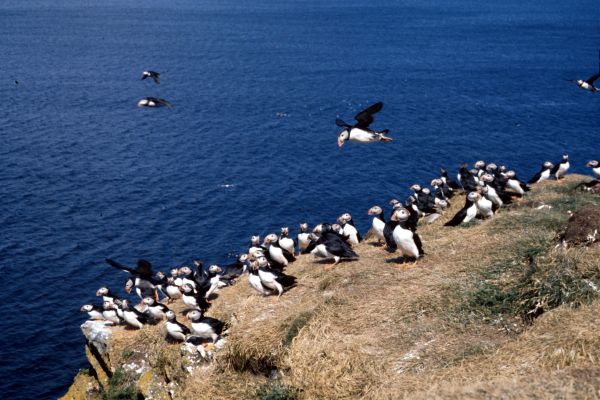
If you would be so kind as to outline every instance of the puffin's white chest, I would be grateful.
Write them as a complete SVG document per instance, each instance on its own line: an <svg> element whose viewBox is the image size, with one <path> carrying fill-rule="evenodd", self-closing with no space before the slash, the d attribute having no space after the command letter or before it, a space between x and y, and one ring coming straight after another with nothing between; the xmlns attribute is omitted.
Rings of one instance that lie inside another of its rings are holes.
<svg viewBox="0 0 600 400"><path fill-rule="evenodd" d="M600 179L600 166L598 167L592 169L592 170L596 178Z"/></svg>
<svg viewBox="0 0 600 400"><path fill-rule="evenodd" d="M589 90L593 90L591 85L584 81L579 85L579 86L584 89Z"/></svg>
<svg viewBox="0 0 600 400"><path fill-rule="evenodd" d="M349 224L345 224L343 228L343 234L348 236L349 237L348 241L352 244L358 244L359 242L358 237L358 233L357 229L353 226Z"/></svg>
<svg viewBox="0 0 600 400"><path fill-rule="evenodd" d="M413 232L400 226L396 226L393 232L393 237L398 247L402 252L403 256L414 257L418 257L419 253L413 238Z"/></svg>
<svg viewBox="0 0 600 400"><path fill-rule="evenodd" d="M492 206L492 202L486 198L482 197L476 203L479 213L485 218L491 217L493 215Z"/></svg>
<svg viewBox="0 0 600 400"><path fill-rule="evenodd" d="M331 258L334 256L328 252L326 246L323 244L318 244L311 252L312 255L322 258Z"/></svg>
<svg viewBox="0 0 600 400"><path fill-rule="evenodd" d="M498 206L502 206L503 202L498 195L496 191L493 187L489 186L488 185L488 190L486 194L486 198L490 200L490 201Z"/></svg>
<svg viewBox="0 0 600 400"><path fill-rule="evenodd" d="M567 172L570 167L570 163L568 162L564 163L562 163L560 164L557 172L556 173L556 177L558 177L562 176Z"/></svg>
<svg viewBox="0 0 600 400"><path fill-rule="evenodd" d="M385 223L380 219L376 217L374 217L372 222L372 226L378 238L382 239L384 238L383 234L384 226L385 228Z"/></svg>
<svg viewBox="0 0 600 400"><path fill-rule="evenodd" d="M365 143L373 143L381 139L375 134L371 132L363 130L359 128L351 128L349 135L349 140L354 142Z"/></svg>
<svg viewBox="0 0 600 400"><path fill-rule="evenodd" d="M310 235L307 233L301 233L297 235L298 241L298 246L300 250L304 250L305 249L309 246L310 242Z"/></svg>
<svg viewBox="0 0 600 400"><path fill-rule="evenodd" d="M549 179L550 175L550 169L543 170L540 176L540 180L539 178L538 182L541 182L545 180Z"/></svg>
<svg viewBox="0 0 600 400"><path fill-rule="evenodd" d="M509 179L507 183L507 185L509 188L522 195L524 194L524 190L521 187L518 181L517 181L513 179Z"/></svg>
<svg viewBox="0 0 600 400"><path fill-rule="evenodd" d="M189 306L197 306L197 302L195 298L192 296L185 294L184 295L183 293L182 298L183 303Z"/></svg>
<svg viewBox="0 0 600 400"><path fill-rule="evenodd" d="M286 237L280 239L279 242L280 247L283 248L289 252L289 253L294 254L294 241L290 238Z"/></svg>
<svg viewBox="0 0 600 400"><path fill-rule="evenodd" d="M269 284L270 283L276 280L275 276L271 273L266 271L260 270L258 271L258 275L262 283L270 287Z"/></svg>
<svg viewBox="0 0 600 400"><path fill-rule="evenodd" d="M182 294L178 287L176 286L170 285L165 288L166 292L169 296L170 297L174 299L178 299L181 298Z"/></svg>
<svg viewBox="0 0 600 400"><path fill-rule="evenodd" d="M474 219L476 217L477 213L477 208L476 204L474 204L468 208L467 211L466 215L463 221L463 223L467 223Z"/></svg>
<svg viewBox="0 0 600 400"><path fill-rule="evenodd" d="M171 336L180 340L185 340L185 334L184 334L182 329L178 324L168 321L167 320L166 327L167 331Z"/></svg>
<svg viewBox="0 0 600 400"><path fill-rule="evenodd" d="M195 322L191 324L192 329L192 333L198 336L204 337L205 336L211 336L215 334L213 327L210 324L202 322Z"/></svg>
<svg viewBox="0 0 600 400"><path fill-rule="evenodd" d="M262 284L261 280L259 276L252 273L248 275L248 281L251 287L258 291L259 293L264 294L266 293L265 289Z"/></svg>
<svg viewBox="0 0 600 400"><path fill-rule="evenodd" d="M132 326L137 327L141 329L143 325L142 324L137 318L136 314L132 311L124 311L123 314L123 318L125 322Z"/></svg>
<svg viewBox="0 0 600 400"><path fill-rule="evenodd" d="M280 264L282 264L285 266L289 265L287 260L283 254L281 248L271 245L270 245L268 250L271 257L274 260Z"/></svg>

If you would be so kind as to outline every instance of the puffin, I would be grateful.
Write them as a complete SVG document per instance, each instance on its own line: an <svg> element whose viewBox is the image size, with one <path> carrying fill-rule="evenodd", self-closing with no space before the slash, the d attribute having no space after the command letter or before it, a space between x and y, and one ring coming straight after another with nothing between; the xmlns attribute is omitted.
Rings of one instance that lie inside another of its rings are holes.
<svg viewBox="0 0 600 400"><path fill-rule="evenodd" d="M458 211L452 219L445 224L445 226L456 226L462 223L468 223L476 217L477 213L477 207L475 203L477 192L469 192L466 197L465 204L462 209Z"/></svg>
<svg viewBox="0 0 600 400"><path fill-rule="evenodd" d="M98 296L98 297L102 296L103 300L103 302L109 302L109 304L119 304L123 300L112 292L111 292L109 288L105 287L100 287L96 292L96 296Z"/></svg>
<svg viewBox="0 0 600 400"><path fill-rule="evenodd" d="M504 205L504 201L494 186L494 178L491 174L485 173L487 174L483 174L480 181L482 186L481 190L486 199L490 200L493 204L492 208L494 212L498 209Z"/></svg>
<svg viewBox="0 0 600 400"><path fill-rule="evenodd" d="M281 247L278 242L278 237L275 233L271 233L264 238L263 244L267 249L268 258L273 262L273 268L282 269L287 267L288 263L295 261L294 255L287 250Z"/></svg>
<svg viewBox="0 0 600 400"><path fill-rule="evenodd" d="M432 180L430 184L434 189L434 201L437 206L440 206L440 202L445 201L445 204L440 208L445 209L449 204L449 200L453 195L453 190L447 185L439 178L437 178Z"/></svg>
<svg viewBox="0 0 600 400"><path fill-rule="evenodd" d="M185 341L188 335L191 333L188 327L178 322L176 318L175 312L168 310L165 314L167 320L165 326L169 337L177 341Z"/></svg>
<svg viewBox="0 0 600 400"><path fill-rule="evenodd" d="M540 171L537 172L528 182L528 184L534 184L539 183L550 178L551 170L552 170L554 166L550 161L545 161L542 165Z"/></svg>
<svg viewBox="0 0 600 400"><path fill-rule="evenodd" d="M373 216L372 224L372 228L377 238L380 243L385 241L385 238L383 232L386 223L382 208L376 204L368 210L368 214Z"/></svg>
<svg viewBox="0 0 600 400"><path fill-rule="evenodd" d="M357 122L354 126L347 123L340 119L336 119L336 125L344 129L338 134L338 146L341 148L347 140L352 142L361 143L372 143L381 141L388 142L393 140L385 135L389 132L388 128L380 132L369 129L369 125L373 122L373 115L381 110L383 106L383 102L379 102L372 105L360 112L354 117Z"/></svg>
<svg viewBox="0 0 600 400"><path fill-rule="evenodd" d="M241 276L246 271L246 267L248 259L248 255L244 253L239 255L234 263L227 265L223 267L223 272L222 279L229 282L230 284L235 282L235 280Z"/></svg>
<svg viewBox="0 0 600 400"><path fill-rule="evenodd" d="M446 185L453 191L461 189L461 187L457 182L453 180L449 177L448 172L446 168L442 167L441 169L440 167L440 178L442 181L444 185Z"/></svg>
<svg viewBox="0 0 600 400"><path fill-rule="evenodd" d="M166 106L168 108L173 108L173 105L168 101L164 99L153 97L145 97L141 99L140 99L137 104L138 107L149 107L153 108Z"/></svg>
<svg viewBox="0 0 600 400"><path fill-rule="evenodd" d="M260 262L258 259L251 262L248 277L248 282L250 286L262 295L265 296L269 295L272 291L264 286L263 286L262 282L258 274L258 271L260 267ZM261 256L260 259L268 265L268 262L264 256Z"/></svg>
<svg viewBox="0 0 600 400"><path fill-rule="evenodd" d="M475 204L477 208L477 214L484 218L484 219L494 217L493 202L476 192L474 192L473 196Z"/></svg>
<svg viewBox="0 0 600 400"><path fill-rule="evenodd" d="M477 181L474 176L467 168L467 163L461 164L457 178L458 178L464 190L469 192L474 191L478 189L478 185Z"/></svg>
<svg viewBox="0 0 600 400"><path fill-rule="evenodd" d="M166 313L170 310L167 306L161 303L156 301L153 297L144 297L143 302L146 306L145 313L151 318L153 322L158 322L164 320L166 317Z"/></svg>
<svg viewBox="0 0 600 400"><path fill-rule="evenodd" d="M249 258L251 259L255 258L256 253L259 252L266 253L267 249L263 246L260 243L260 236L258 235L253 235L251 238L251 245L248 251Z"/></svg>
<svg viewBox="0 0 600 400"><path fill-rule="evenodd" d="M391 220L397 221L390 238L389 231L386 237L386 243L388 243L388 247L400 250L402 257L416 260L422 254L419 248L420 244L420 240L415 241L414 238L418 236L416 233L409 229L406 223L408 220L411 214L409 210L405 208L399 208L394 211ZM395 245L389 246L392 240L394 241Z"/></svg>
<svg viewBox="0 0 600 400"><path fill-rule="evenodd" d="M119 263L111 259L105 259L105 262L114 268L119 269L130 274L130 277L126 285L126 290L129 294L134 286L138 296L142 299L149 293L153 294L155 299L158 300L158 293L155 284L161 283L159 281L153 278L152 266L150 262L141 258L137 262L137 266L135 269Z"/></svg>
<svg viewBox="0 0 600 400"><path fill-rule="evenodd" d="M306 223L301 223L299 227L300 231L297 236L298 246L299 251L302 255L303 254L305 253L308 246L310 245L311 241L311 236L309 232L308 234L308 224Z"/></svg>
<svg viewBox="0 0 600 400"><path fill-rule="evenodd" d="M140 311L136 308L131 306L127 300L123 300L121 306L122 311L123 309L123 319L127 325L137 329L143 329L144 324L148 323L148 315Z"/></svg>
<svg viewBox="0 0 600 400"><path fill-rule="evenodd" d="M217 265L211 265L208 270L209 278L209 287L204 298L208 299L220 288L228 286L228 283L224 280L221 279L221 275L222 271L221 267Z"/></svg>
<svg viewBox="0 0 600 400"><path fill-rule="evenodd" d="M595 86L594 83L600 76L600 72L598 72L585 80L577 79L579 80L566 79L567 81L576 83L580 88L588 91L595 92L600 91L600 88Z"/></svg>
<svg viewBox="0 0 600 400"><path fill-rule="evenodd" d="M531 189L525 184L519 180L514 171L510 170L505 175L508 179L506 185L509 189L514 191L520 198L527 192Z"/></svg>
<svg viewBox="0 0 600 400"><path fill-rule="evenodd" d="M359 244L363 240L359 232L355 226L352 218L351 214L346 212L339 217L338 220L342 229L342 235L348 236L348 242L353 245Z"/></svg>
<svg viewBox="0 0 600 400"><path fill-rule="evenodd" d="M88 313L89 319L94 320L105 320L103 313L104 310L102 306L89 304L84 304L86 305L81 306L80 311Z"/></svg>
<svg viewBox="0 0 600 400"><path fill-rule="evenodd" d="M160 84L160 73L150 70L146 70L142 72L142 76L141 80L144 80L148 78L154 79L153 80L156 84Z"/></svg>
<svg viewBox="0 0 600 400"><path fill-rule="evenodd" d="M569 157L567 154L564 154L561 161L554 166L550 172L551 173L549 174L557 180L564 178L564 176L569 169L570 168Z"/></svg>
<svg viewBox="0 0 600 400"><path fill-rule="evenodd" d="M336 265L343 259L350 260L359 258L357 254L353 251L351 246L346 242L342 236L334 232L330 224L325 223L317 225L313 230L313 233L320 235L319 239L311 243L307 251L317 257L328 259L333 259L334 263L330 266L332 267Z"/></svg>
<svg viewBox="0 0 600 400"><path fill-rule="evenodd" d="M281 227L281 231L278 243L281 248L287 250L290 254L294 255L295 253L295 247L294 240L288 237L289 235L289 228L287 227Z"/></svg>
<svg viewBox="0 0 600 400"><path fill-rule="evenodd" d="M595 179L600 179L600 162L597 160L590 160L586 165L587 167L592 168L592 171L594 175Z"/></svg>
<svg viewBox="0 0 600 400"><path fill-rule="evenodd" d="M103 303L103 309L102 314L104 319L110 322L114 325L118 325L121 323L123 316L123 312L120 307L116 304L110 301L106 300ZM121 300L117 302L121 305Z"/></svg>
<svg viewBox="0 0 600 400"><path fill-rule="evenodd" d="M257 271L263 287L277 292L278 294L277 299L286 291L296 286L296 278L265 266L260 266L260 263L257 264L258 269Z"/></svg>
<svg viewBox="0 0 600 400"><path fill-rule="evenodd" d="M202 293L203 292L197 293L195 291L191 284L185 283L182 287L183 292L182 299L184 304L193 308L199 308L197 309L205 310L209 308L209 303L205 296L206 292Z"/></svg>
<svg viewBox="0 0 600 400"><path fill-rule="evenodd" d="M486 172L485 169L486 165L485 161L481 160L480 160L476 162L475 161L474 168L476 171L475 175L479 178Z"/></svg>
<svg viewBox="0 0 600 400"><path fill-rule="evenodd" d="M167 277L164 273L160 271L156 273L156 277L160 280L160 284L157 285L158 290L160 290L168 299L169 303L176 299L181 299L182 293L179 287L176 283L178 272L177 268L171 270L172 277Z"/></svg>
<svg viewBox="0 0 600 400"><path fill-rule="evenodd" d="M187 313L187 317L191 322L191 335L203 338L210 338L215 344L223 330L224 325L222 321L214 318L204 316L203 313L197 310L192 310Z"/></svg>

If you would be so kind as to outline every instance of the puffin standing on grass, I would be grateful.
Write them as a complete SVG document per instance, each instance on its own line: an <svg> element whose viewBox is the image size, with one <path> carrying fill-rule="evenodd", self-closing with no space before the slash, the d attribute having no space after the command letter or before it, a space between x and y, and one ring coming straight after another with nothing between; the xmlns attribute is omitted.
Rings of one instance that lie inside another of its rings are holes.
<svg viewBox="0 0 600 400"><path fill-rule="evenodd" d="M328 259L333 259L334 263L330 267L337 265L342 259L350 260L359 258L352 248L345 240L342 236L334 232L330 224L325 223L317 225L313 230L313 233L320 235L319 239L313 241L307 250L312 254L317 257Z"/></svg>
<svg viewBox="0 0 600 400"><path fill-rule="evenodd" d="M294 240L288 237L289 235L289 228L287 227L281 227L281 231L278 242L279 246L283 249L288 250L286 251L292 255L296 254L295 253L295 247Z"/></svg>
<svg viewBox="0 0 600 400"><path fill-rule="evenodd" d="M176 319L176 314L172 311L167 311L165 315L167 319L166 324L165 324L168 336L178 341L185 341L188 335L191 333L188 327L180 323Z"/></svg>
<svg viewBox="0 0 600 400"><path fill-rule="evenodd" d="M390 238L389 231L386 237L386 242L388 243L388 247L399 249L402 257L412 259L415 261L420 257L422 253L421 249L419 249L421 241L415 239L418 235L410 229L407 223L411 213L408 209L403 208L399 208L394 211L391 220L396 221L396 225L393 230ZM392 240L396 246L390 245Z"/></svg>
<svg viewBox="0 0 600 400"><path fill-rule="evenodd" d="M300 253L303 254L305 253L307 249L311 242L311 236L309 232L308 234L308 224L306 223L301 223L299 227L300 227L300 234L299 232L297 236L298 244L298 248Z"/></svg>
<svg viewBox="0 0 600 400"><path fill-rule="evenodd" d="M508 178L506 186L513 191L520 197L521 197L527 192L531 189L525 184L519 180L514 171L510 170L510 171L506 172L506 178Z"/></svg>
<svg viewBox="0 0 600 400"><path fill-rule="evenodd" d="M590 160L586 165L587 167L592 168L592 171L596 180L600 179L600 162L596 160Z"/></svg>
<svg viewBox="0 0 600 400"><path fill-rule="evenodd" d="M266 267L258 267L258 275L260 279L262 286L278 293L277 299L286 291L296 286L296 278L292 276L283 273Z"/></svg>
<svg viewBox="0 0 600 400"><path fill-rule="evenodd" d="M549 161L545 161L542 165L540 171L537 172L528 182L528 184L534 184L539 183L550 178L551 170L553 170L554 165Z"/></svg>
<svg viewBox="0 0 600 400"><path fill-rule="evenodd" d="M141 312L136 308L131 306L127 300L123 300L121 306L122 311L123 309L123 318L126 323L130 326L137 329L142 329L144 325L148 322L148 318L147 314Z"/></svg>
<svg viewBox="0 0 600 400"><path fill-rule="evenodd" d="M373 122L373 115L381 110L383 106L383 102L379 102L372 105L366 109L360 112L354 117L357 122L354 126L347 123L340 119L336 119L336 125L344 129L338 134L338 146L341 148L347 140L348 141L359 143L372 143L380 141L387 142L392 141L392 139L385 136L389 130L385 129L379 132L369 129L369 125Z"/></svg>
<svg viewBox="0 0 600 400"><path fill-rule="evenodd" d="M368 214L373 216L372 224L372 228L377 238L379 243L384 242L385 238L383 232L386 223L382 208L376 205L372 207L368 210Z"/></svg>
<svg viewBox="0 0 600 400"><path fill-rule="evenodd" d="M81 312L86 312L91 320L104 320L103 311L104 311L102 306L97 305L85 304L80 309Z"/></svg>
<svg viewBox="0 0 600 400"><path fill-rule="evenodd" d="M462 209L458 211L452 219L445 224L445 226L456 226L463 223L468 223L476 217L477 213L477 207L475 203L476 197L477 192L469 192L466 197L465 204Z"/></svg>
<svg viewBox="0 0 600 400"><path fill-rule="evenodd" d="M267 253L270 259L275 262L274 268L282 269L287 267L288 263L295 261L294 255L287 250L281 247L279 244L278 236L273 232L265 237L263 244L267 249Z"/></svg>
<svg viewBox="0 0 600 400"><path fill-rule="evenodd" d="M348 236L348 242L354 245L358 244L362 241L362 237L357 229L354 224L351 214L347 213L343 213L338 219L339 224L342 228L342 235Z"/></svg>
<svg viewBox="0 0 600 400"><path fill-rule="evenodd" d="M209 317L204 316L203 313L197 310L191 310L187 315L191 322L191 332L193 336L204 338L210 338L214 344L217 340L222 332L224 326L223 322L217 319Z"/></svg>
<svg viewBox="0 0 600 400"><path fill-rule="evenodd" d="M146 307L145 313L156 323L165 319L166 317L166 313L170 310L167 306L159 302L155 301L155 299L151 297L146 297L142 300Z"/></svg>
<svg viewBox="0 0 600 400"><path fill-rule="evenodd" d="M562 179L569 169L570 168L569 157L567 154L564 154L561 161L554 166L550 172L550 175L556 179L557 180Z"/></svg>

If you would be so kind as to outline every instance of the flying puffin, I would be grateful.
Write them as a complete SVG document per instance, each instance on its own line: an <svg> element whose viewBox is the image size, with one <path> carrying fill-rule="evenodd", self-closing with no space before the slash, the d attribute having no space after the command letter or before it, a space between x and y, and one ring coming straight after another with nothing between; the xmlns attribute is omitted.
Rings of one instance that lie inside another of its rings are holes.
<svg viewBox="0 0 600 400"><path fill-rule="evenodd" d="M383 232L386 223L382 208L379 206L375 205L368 210L368 215L373 215L372 226L373 231L377 237L379 243L386 241Z"/></svg>
<svg viewBox="0 0 600 400"><path fill-rule="evenodd" d="M557 180L562 179L566 173L569 169L570 168L569 157L567 154L564 154L561 161L554 166L550 172L550 175L554 177Z"/></svg>
<svg viewBox="0 0 600 400"><path fill-rule="evenodd" d="M528 184L532 184L539 183L545 180L549 179L552 168L553 169L554 165L549 161L545 161L542 165L540 171L537 172L528 182Z"/></svg>
<svg viewBox="0 0 600 400"><path fill-rule="evenodd" d="M594 86L594 82L600 77L600 72L598 72L585 80L577 79L579 80L566 79L567 81L576 83L581 89L587 90L593 92L595 92L600 91L599 87Z"/></svg>
<svg viewBox="0 0 600 400"><path fill-rule="evenodd" d="M404 208L399 208L394 211L391 219L397 222L390 236L388 230L386 238L386 242L390 248L394 249L395 248L400 250L402 257L407 258L415 259L419 258L422 253L419 248L420 240L416 241L413 239L418 236L417 234L407 227L406 222L409 219L410 211ZM396 246L390 245L392 240Z"/></svg>
<svg viewBox="0 0 600 400"><path fill-rule="evenodd" d="M462 209L458 211L452 219L445 224L445 226L456 226L462 223L468 223L476 217L477 213L477 207L475 203L476 199L476 192L469 192L466 197L465 205Z"/></svg>
<svg viewBox="0 0 600 400"><path fill-rule="evenodd" d="M191 322L191 335L199 337L210 338L214 344L223 330L224 324L217 319L209 317L204 316L203 313L197 310L193 310L187 313L187 317Z"/></svg>
<svg viewBox="0 0 600 400"><path fill-rule="evenodd" d="M173 108L173 105L168 101L164 99L152 97L145 97L141 99L140 99L137 104L138 107L152 107L152 108L165 106L168 108Z"/></svg>
<svg viewBox="0 0 600 400"><path fill-rule="evenodd" d="M355 245L361 242L362 238L359 232L355 226L352 218L351 214L346 212L339 217L338 220L342 229L342 235L348 236L348 242Z"/></svg>
<svg viewBox="0 0 600 400"><path fill-rule="evenodd" d="M295 255L295 245L293 239L289 238L289 228L287 227L281 227L281 233L278 242L279 246L283 249L287 250L291 255Z"/></svg>
<svg viewBox="0 0 600 400"><path fill-rule="evenodd" d="M510 170L504 175L508 178L506 186L510 189L516 193L521 198L526 192L531 191L529 187L518 179L514 171Z"/></svg>
<svg viewBox="0 0 600 400"><path fill-rule="evenodd" d="M158 295L155 283L161 283L153 278L152 265L147 260L141 259L137 260L137 268L130 268L111 259L105 259L105 262L114 268L119 269L130 274L130 277L126 286L127 293L130 293L132 288L135 287L135 291L142 300L148 293L152 293L156 300L158 300Z"/></svg>
<svg viewBox="0 0 600 400"><path fill-rule="evenodd" d="M354 126L347 123L340 119L336 119L336 125L344 129L338 134L338 146L341 148L347 140L358 143L371 143L380 141L387 142L392 141L392 139L385 136L389 130L387 129L379 132L369 129L369 125L373 122L373 115L381 110L383 106L383 102L379 102L372 105L366 109L360 112L354 117L357 122Z"/></svg>
<svg viewBox="0 0 600 400"><path fill-rule="evenodd" d="M153 79L156 84L160 84L160 73L156 72L157 71L146 70L144 71L143 71L141 80L146 80L144 79L149 78Z"/></svg>
<svg viewBox="0 0 600 400"><path fill-rule="evenodd" d="M174 312L169 310L165 314L167 320L166 324L165 324L168 336L178 341L185 341L188 335L191 333L188 327L180 323L176 320L176 316Z"/></svg>
<svg viewBox="0 0 600 400"><path fill-rule="evenodd" d="M308 224L306 223L301 223L300 226L300 232L297 236L299 252L303 254L305 252L311 241L311 236L309 232L308 234Z"/></svg>
<svg viewBox="0 0 600 400"><path fill-rule="evenodd" d="M332 231L331 225L325 223L317 225L313 230L313 233L320 235L319 239L311 243L307 251L317 257L334 260L332 267L339 263L343 259L358 259L358 255L353 251L351 246L346 242L342 236Z"/></svg>
<svg viewBox="0 0 600 400"><path fill-rule="evenodd" d="M145 313L155 322L163 321L166 317L166 312L170 311L167 306L161 303L156 301L153 297L144 297L143 302L146 306Z"/></svg>
<svg viewBox="0 0 600 400"><path fill-rule="evenodd" d="M137 329L142 329L144 325L148 322L148 317L146 313L141 312L136 308L131 306L127 300L123 300L121 306L122 311L123 309L123 320L130 326Z"/></svg>
<svg viewBox="0 0 600 400"><path fill-rule="evenodd" d="M80 309L81 312L87 312L90 320L105 320L104 316L103 315L103 307L98 305L84 304Z"/></svg>

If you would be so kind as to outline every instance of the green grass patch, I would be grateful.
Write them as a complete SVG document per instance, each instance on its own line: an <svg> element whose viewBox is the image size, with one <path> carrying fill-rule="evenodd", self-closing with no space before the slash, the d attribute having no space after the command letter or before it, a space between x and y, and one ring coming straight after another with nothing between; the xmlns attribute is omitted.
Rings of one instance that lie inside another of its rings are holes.
<svg viewBox="0 0 600 400"><path fill-rule="evenodd" d="M297 389L277 382L275 383L270 383L262 385L256 392L256 398L260 400L294 400L298 399L299 394Z"/></svg>
<svg viewBox="0 0 600 400"><path fill-rule="evenodd" d="M109 381L108 385L101 394L102 400L136 400L141 397L136 388L132 377L128 376L123 369L119 368L113 374Z"/></svg>
<svg viewBox="0 0 600 400"><path fill-rule="evenodd" d="M304 312L299 314L294 318L290 322L283 337L282 342L283 346L287 347L291 344L293 340L299 333L301 329L309 323L314 314L313 312Z"/></svg>

